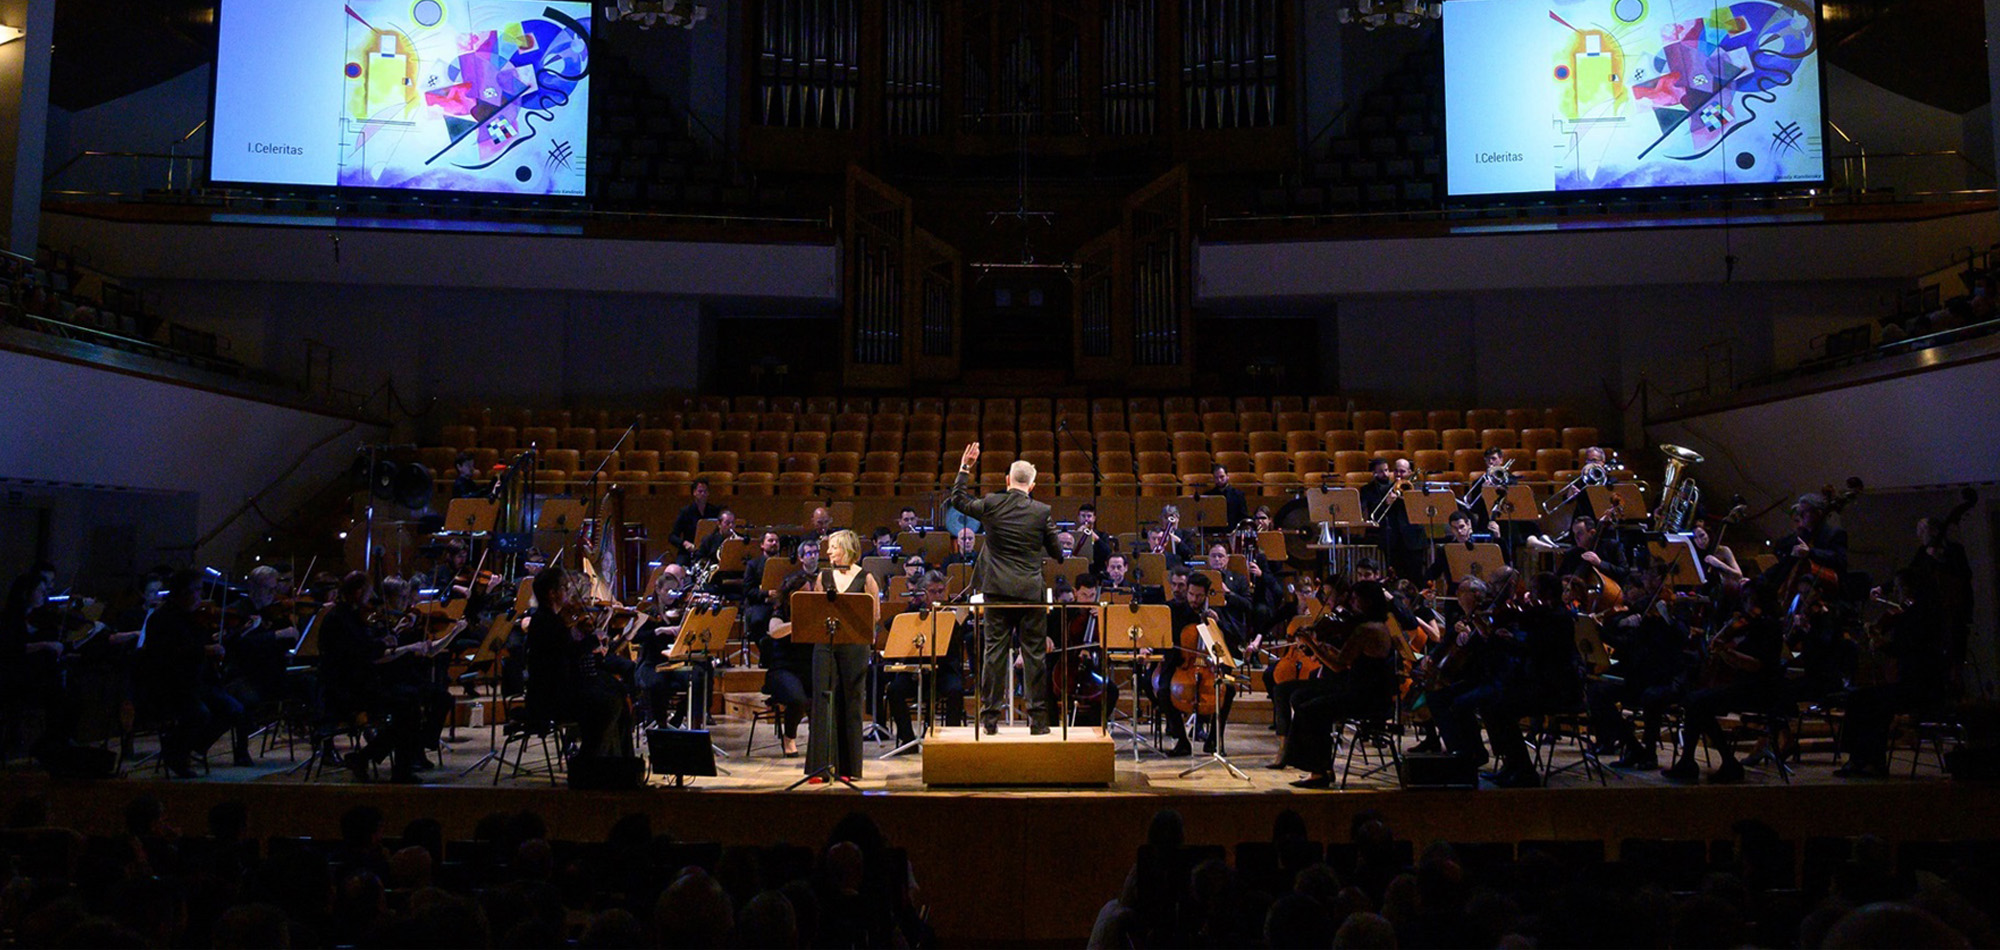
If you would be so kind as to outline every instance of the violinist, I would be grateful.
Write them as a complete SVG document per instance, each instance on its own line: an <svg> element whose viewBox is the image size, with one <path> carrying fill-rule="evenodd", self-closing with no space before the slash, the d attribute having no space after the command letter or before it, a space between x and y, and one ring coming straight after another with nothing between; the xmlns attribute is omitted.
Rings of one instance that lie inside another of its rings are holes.
<svg viewBox="0 0 2000 950"><path fill-rule="evenodd" d="M230 690L246 707L254 708L283 694L289 652L299 636L291 600L283 589L279 572L271 565L261 565L250 572L244 593L224 616L227 621L222 635Z"/></svg>
<svg viewBox="0 0 2000 950"><path fill-rule="evenodd" d="M1350 611L1351 585L1343 575L1333 572L1321 581L1317 597L1320 612L1315 616L1301 616L1296 620L1291 650L1300 655L1293 662L1307 671L1303 676L1280 678L1280 663L1275 662L1265 668L1262 677L1272 707L1273 729L1281 741L1289 734L1292 696L1305 682L1328 674L1320 654L1321 650L1338 648L1339 644L1331 641L1336 633L1342 633L1352 626ZM1271 767L1285 768L1282 754Z"/></svg>
<svg viewBox="0 0 2000 950"><path fill-rule="evenodd" d="M1440 722L1448 747L1454 747L1451 731L1466 728L1466 713L1476 713L1503 765L1490 779L1502 788L1536 787L1541 784L1519 723L1523 718L1579 709L1583 700L1583 679L1580 657L1574 643L1574 618L1564 602L1562 582L1554 575L1545 573L1535 577L1526 610L1510 625L1498 616L1482 619L1476 615L1465 621L1471 635L1487 637L1490 647L1505 659L1498 675L1458 698Z"/></svg>
<svg viewBox="0 0 2000 950"><path fill-rule="evenodd" d="M1457 706L1462 698L1499 677L1504 667L1504 658L1492 644L1492 619L1507 607L1510 580L1489 585L1481 579L1468 576L1459 580L1454 597L1457 616L1446 635L1433 638L1425 655L1418 659L1414 680L1423 693L1412 706L1427 712L1426 737L1414 750L1428 754L1442 752L1472 757L1478 765L1489 761L1475 731L1476 705ZM1398 606L1393 597L1389 603L1392 618Z"/></svg>
<svg viewBox="0 0 2000 950"><path fill-rule="evenodd" d="M1060 708L1063 690L1067 689L1075 723L1081 725L1102 725L1105 709L1116 709L1118 686L1101 667L1099 620L1100 581L1094 574L1083 573L1076 576L1073 589L1058 589L1057 602L1072 606L1057 613L1057 625L1051 645L1051 708Z"/></svg>
<svg viewBox="0 0 2000 950"><path fill-rule="evenodd" d="M632 682L645 698L650 720L666 725L679 725L675 711L679 696L690 696L685 726L692 729L705 728L707 711L693 698L711 695L713 665L707 660L691 661L663 672L658 669L678 636L683 622L693 608L695 590L684 568L676 564L665 565L654 578L654 587L643 604L649 618L631 631L638 660L630 665Z"/></svg>
<svg viewBox="0 0 2000 950"><path fill-rule="evenodd" d="M1741 609L1721 619L1714 634L1706 639L1703 666L1683 704L1683 723L1675 764L1661 773L1670 780L1692 782L1700 778L1695 747L1705 737L1723 761L1707 780L1715 784L1741 783L1745 770L1719 723L1720 714L1737 711L1770 711L1777 702L1783 677L1783 635L1776 618L1775 590L1761 578L1743 586Z"/></svg>
<svg viewBox="0 0 2000 950"><path fill-rule="evenodd" d="M243 705L224 691L218 677L218 662L223 655L218 620L208 620L196 615L202 600L201 574L191 571L178 572L169 584L166 601L151 619L141 651L141 685L155 713L170 721L161 738L161 755L168 772L176 778L193 778L189 757L203 754L219 735L234 730L234 764L241 766L255 764L248 752L248 730Z"/></svg>
<svg viewBox="0 0 2000 950"><path fill-rule="evenodd" d="M335 607L322 622L320 676L327 712L338 720L351 720L366 712L373 730L362 747L350 753L343 762L361 782L367 780L370 767L386 759L392 760L392 782L414 783L425 758L424 692L414 686L422 679L406 669L391 668L401 660L435 655L434 643L420 636L408 643L398 643L403 618L368 609L374 588L366 572L353 571L340 580ZM405 589L399 578L394 593L401 598Z"/></svg>
<svg viewBox="0 0 2000 950"><path fill-rule="evenodd" d="M1587 684L1586 697L1599 755L1618 754L1614 765L1619 768L1656 769L1660 729L1668 707L1678 700L1687 665L1688 624L1676 612L1655 607L1665 595L1665 575L1651 569L1634 574L1635 599L1641 608L1603 629L1604 642L1618 656L1618 676L1597 679ZM1633 721L1620 714L1620 707L1635 713L1642 730L1635 733Z"/></svg>
<svg viewBox="0 0 2000 950"><path fill-rule="evenodd" d="M962 726L964 722L965 675L964 670L964 635L955 628L946 651L934 673L936 695L944 703L944 717L946 726ZM924 701L927 697L919 692L919 678L912 672L900 672L884 677L883 697L896 734L896 746L901 747L917 740L910 705ZM910 590L912 611L943 610L947 597L948 580L942 572L929 571Z"/></svg>
<svg viewBox="0 0 2000 950"><path fill-rule="evenodd" d="M526 707L531 719L544 723L578 723L578 755L597 757L629 757L631 753L631 712L624 691L603 663L603 648L594 631L594 625L582 612L569 587L569 573L560 566L549 566L534 578L534 593L538 607L529 623Z"/></svg>
<svg viewBox="0 0 2000 950"><path fill-rule="evenodd" d="M1745 576L1731 548L1721 544L1707 518L1697 518L1693 526L1692 537L1695 553L1700 557L1709 580L1704 586L1706 595L1713 597L1715 589L1724 583L1735 581L1740 582Z"/></svg>
<svg viewBox="0 0 2000 950"><path fill-rule="evenodd" d="M1392 718L1399 684L1397 647L1388 625L1389 605L1387 593L1378 582L1357 583L1353 588L1354 626L1332 661L1330 675L1306 682L1291 693L1291 723L1283 743L1279 764L1308 772L1307 777L1291 784L1304 789L1327 789L1333 786L1334 728L1341 721L1363 717Z"/></svg>

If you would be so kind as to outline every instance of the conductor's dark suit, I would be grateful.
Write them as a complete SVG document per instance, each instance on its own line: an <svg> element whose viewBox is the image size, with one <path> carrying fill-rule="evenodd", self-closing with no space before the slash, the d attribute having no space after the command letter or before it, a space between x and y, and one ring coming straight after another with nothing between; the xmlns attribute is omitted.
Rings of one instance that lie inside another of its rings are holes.
<svg viewBox="0 0 2000 950"><path fill-rule="evenodd" d="M1057 533L1049 506L1013 489L976 498L972 495L968 475L961 470L949 495L951 507L980 522L987 537L984 552L975 563L973 584L989 603L1038 603L1046 601L1041 569L1044 556L1059 557ZM1032 724L1046 725L1045 613L1014 609L988 612L986 620L979 683L983 722L997 722L1006 703L1005 687L1011 641L1019 635L1025 676L1024 688Z"/></svg>

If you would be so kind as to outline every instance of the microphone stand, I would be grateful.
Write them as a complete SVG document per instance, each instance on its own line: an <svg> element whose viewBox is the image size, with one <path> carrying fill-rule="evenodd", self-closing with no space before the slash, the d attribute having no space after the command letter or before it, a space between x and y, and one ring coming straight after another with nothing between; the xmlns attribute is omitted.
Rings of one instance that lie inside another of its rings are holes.
<svg viewBox="0 0 2000 950"><path fill-rule="evenodd" d="M1103 474L1099 468L1095 452L1086 444L1082 449L1088 460L1097 486L1101 486L1103 482ZM1069 431L1067 427L1067 419L1060 419L1058 426L1058 431L1067 436L1074 443L1080 441L1079 437Z"/></svg>

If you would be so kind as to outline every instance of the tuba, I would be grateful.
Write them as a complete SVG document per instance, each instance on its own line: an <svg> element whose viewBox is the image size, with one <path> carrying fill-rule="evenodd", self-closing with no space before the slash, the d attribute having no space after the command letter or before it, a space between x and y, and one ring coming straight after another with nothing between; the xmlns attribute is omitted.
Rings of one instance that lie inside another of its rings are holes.
<svg viewBox="0 0 2000 950"><path fill-rule="evenodd" d="M1700 488L1697 482L1686 470L1705 461L1704 456L1692 450L1675 444L1661 444L1658 449L1667 457L1661 491L1654 513L1656 531L1667 533L1684 533L1691 528L1700 509Z"/></svg>

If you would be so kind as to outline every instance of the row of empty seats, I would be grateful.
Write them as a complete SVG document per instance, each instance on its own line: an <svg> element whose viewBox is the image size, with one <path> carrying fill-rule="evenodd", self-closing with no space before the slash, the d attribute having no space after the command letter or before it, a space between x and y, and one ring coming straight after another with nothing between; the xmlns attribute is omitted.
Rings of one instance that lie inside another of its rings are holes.
<svg viewBox="0 0 2000 950"><path fill-rule="evenodd" d="M1519 449L1531 453L1554 448L1577 452L1598 443L1598 429L1579 426L1562 429L1534 428L1368 430L1216 431L1109 430L1093 433L1040 430L963 430L861 431L705 430L642 429L624 444L627 449L657 453L694 452L772 453L778 455L849 453L948 452L978 440L984 450L1001 456L1019 452L1093 451L1104 454L1123 452L1362 452L1393 455L1435 450L1453 454L1490 448ZM617 445L622 432L586 428L445 426L440 430L439 445L510 452L533 447L541 451L604 452Z"/></svg>
<svg viewBox="0 0 2000 950"><path fill-rule="evenodd" d="M600 450L548 449L536 453L537 476L554 484L580 480L600 470L621 484L665 491L682 490L696 478L710 479L720 492L743 494L902 494L930 492L949 484L955 473L956 457L935 451L817 452ZM1366 483L1371 460L1403 455L1402 451L1222 451L1106 451L1094 455L1078 450L983 453L977 473L982 490L1002 487L1007 467L1018 456L1044 473L1037 490L1046 495L1175 495L1202 491L1214 484L1213 467L1220 465L1240 489L1279 494L1309 485ZM1559 448L1505 450L1517 473L1530 482L1568 480L1578 463L1575 451ZM1484 467L1482 451L1469 448L1450 453L1436 448L1409 453L1417 467L1435 481L1463 483ZM420 460L441 475L449 471L458 448L435 447L422 450ZM502 462L498 449L472 449L476 464L487 470Z"/></svg>

